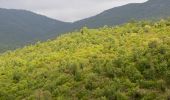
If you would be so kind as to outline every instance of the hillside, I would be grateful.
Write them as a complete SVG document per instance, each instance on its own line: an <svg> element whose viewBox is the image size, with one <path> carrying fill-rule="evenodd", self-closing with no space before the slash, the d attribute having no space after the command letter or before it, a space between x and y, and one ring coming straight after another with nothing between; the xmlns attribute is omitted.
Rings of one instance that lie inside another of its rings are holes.
<svg viewBox="0 0 170 100"><path fill-rule="evenodd" d="M148 0L147 2L143 3L135 3L129 4L122 6L110 9L103 12L95 16L85 19L78 21L74 23L76 27L82 27L86 25L87 26L93 28L100 27L105 25L109 25L111 26L121 24L128 22L132 20L141 20L156 19L165 18L170 16L170 0Z"/></svg>
<svg viewBox="0 0 170 100"><path fill-rule="evenodd" d="M81 28L82 27L86 26L90 28L96 28L101 27L105 25L112 26L122 24L128 22L132 20L154 19L165 18L170 16L170 0L148 0L150 1L144 3L138 4L139 3L129 4L107 10L95 16L77 21L73 23L69 23L63 22L42 16L29 11L22 10L6 9L0 9L0 52L10 49L18 48L25 45L34 43L38 41L41 41L50 39L57 36L58 35L67 32L76 30Z"/></svg>
<svg viewBox="0 0 170 100"><path fill-rule="evenodd" d="M63 22L48 18L44 16L36 14L32 12L24 10L6 9L0 9L0 50L10 48L15 48L23 45L32 43L42 40L46 40L53 37L58 35L60 33L68 31L70 23L67 23Z"/></svg>
<svg viewBox="0 0 170 100"><path fill-rule="evenodd" d="M77 32L69 33L61 36L56 39L30 46L27 46L22 49L19 49L13 52L7 52L0 56L0 100L169 100L170 98L170 26L170 20L162 20L158 22L138 22L128 23L120 26L110 27L105 26L105 27L97 29L90 29L84 28Z"/></svg>

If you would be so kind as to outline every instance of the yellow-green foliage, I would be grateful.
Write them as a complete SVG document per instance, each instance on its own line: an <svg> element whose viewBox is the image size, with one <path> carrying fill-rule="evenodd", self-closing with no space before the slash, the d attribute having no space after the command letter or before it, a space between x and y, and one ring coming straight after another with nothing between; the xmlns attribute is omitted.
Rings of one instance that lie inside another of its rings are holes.
<svg viewBox="0 0 170 100"><path fill-rule="evenodd" d="M90 29L84 28L77 32L69 33L61 36L54 40L50 40L43 43L38 43L35 45L25 47L12 52L7 52L0 56L0 100L96 100L165 100L170 99L170 21L166 20L162 20L154 23L150 22L138 22L128 23L122 26L110 27L105 26L105 27L98 29Z"/></svg>

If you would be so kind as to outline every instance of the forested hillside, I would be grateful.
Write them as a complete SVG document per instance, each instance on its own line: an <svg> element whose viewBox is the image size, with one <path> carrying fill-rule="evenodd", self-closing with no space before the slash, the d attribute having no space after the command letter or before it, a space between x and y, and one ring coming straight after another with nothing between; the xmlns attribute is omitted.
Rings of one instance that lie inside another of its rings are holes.
<svg viewBox="0 0 170 100"><path fill-rule="evenodd" d="M7 52L0 56L0 100L169 100L170 98L170 20L162 20L158 22L134 22L125 24L120 26L110 27L105 26L105 27L97 29L91 29L83 28L78 32L69 33L61 36L56 39L30 46L27 46L22 49L19 49L13 52Z"/></svg>

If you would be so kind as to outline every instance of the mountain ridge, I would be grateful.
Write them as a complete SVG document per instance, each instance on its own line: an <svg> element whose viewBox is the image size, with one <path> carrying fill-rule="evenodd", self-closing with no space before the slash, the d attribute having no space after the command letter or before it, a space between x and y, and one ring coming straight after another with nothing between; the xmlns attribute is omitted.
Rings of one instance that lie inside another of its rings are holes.
<svg viewBox="0 0 170 100"><path fill-rule="evenodd" d="M6 14L2 14L2 10L0 10L0 40L0 49L4 47L4 48L13 47L12 45L15 45L14 48L22 46L27 44L34 43L38 41L42 41L46 40L51 39L61 34L71 31L78 30L85 26L91 28L96 28L104 26L104 25L113 26L122 24L132 20L155 20L163 18L170 17L170 0L149 0L149 1L142 3L133 3L113 8L107 10L97 15L81 20L71 23L64 22L53 19L48 18L48 17L33 13L29 11L25 13L20 15L15 13L11 14L12 13ZM23 12L26 10L14 10L14 12Z"/></svg>
<svg viewBox="0 0 170 100"><path fill-rule="evenodd" d="M158 0L149 0L149 1L142 3L133 3L122 6L117 7L113 8L112 8L101 13L95 16L82 20L76 22L77 26L80 26L87 25L85 26L95 28L100 27L106 25L112 26L115 25L122 24L131 20L144 20L149 19L147 20L154 18L164 18L164 14L166 18L170 16L170 11L168 10L170 7L170 0L162 0L164 1ZM159 6L162 5L164 6Z"/></svg>
<svg viewBox="0 0 170 100"><path fill-rule="evenodd" d="M63 22L53 19L49 18L45 16L34 13L30 11L25 10L7 9L0 9L0 43L2 44L11 45L14 43L16 43L16 45L24 45L28 42L34 43L34 42L42 40L46 40L58 35L63 32L66 32L70 23Z"/></svg>

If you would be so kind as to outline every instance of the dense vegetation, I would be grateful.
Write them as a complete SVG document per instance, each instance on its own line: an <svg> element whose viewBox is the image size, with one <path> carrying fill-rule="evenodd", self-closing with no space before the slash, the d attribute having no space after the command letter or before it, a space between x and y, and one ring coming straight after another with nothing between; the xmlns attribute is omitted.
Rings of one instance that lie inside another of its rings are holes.
<svg viewBox="0 0 170 100"><path fill-rule="evenodd" d="M98 29L90 29L84 28L77 32L69 33L61 36L56 39L30 46L27 46L22 49L19 49L13 52L7 52L0 56L0 100L170 100L170 20L163 20L154 23L152 22L134 22L119 26L111 27L106 26Z"/></svg>
<svg viewBox="0 0 170 100"><path fill-rule="evenodd" d="M4 9L0 9L0 52L2 51L1 49L6 50L15 48L28 44L34 43L38 41L46 40L56 36L60 33L64 33L67 32L75 30L73 29L78 29L84 26L86 26L92 28L97 28L106 25L110 26L122 24L128 22L129 20L158 19L168 17L170 16L170 0L148 0L147 2L143 3L139 3L129 4L107 10L95 16L88 18L72 23L67 23L56 20L40 15L28 11L22 10Z"/></svg>

